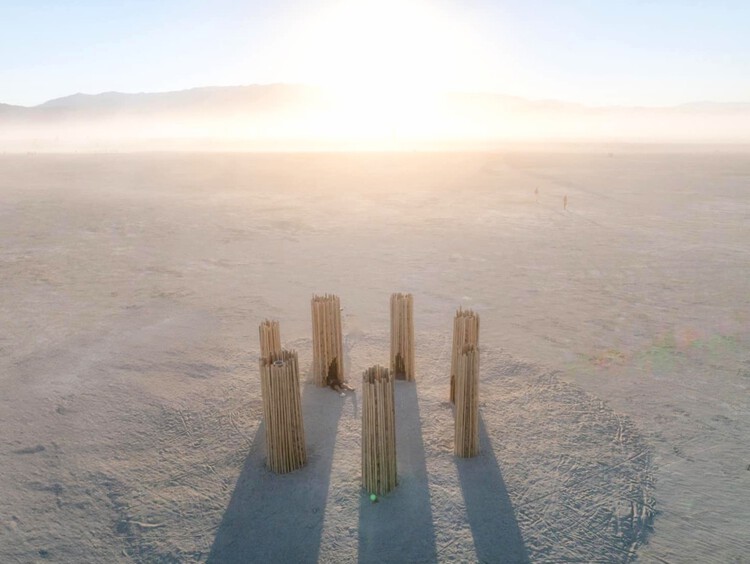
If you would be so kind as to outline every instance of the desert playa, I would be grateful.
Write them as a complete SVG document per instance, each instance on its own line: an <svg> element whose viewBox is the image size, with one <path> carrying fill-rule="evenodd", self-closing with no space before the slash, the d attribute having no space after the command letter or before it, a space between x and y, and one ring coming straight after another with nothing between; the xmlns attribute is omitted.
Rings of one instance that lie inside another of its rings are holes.
<svg viewBox="0 0 750 564"><path fill-rule="evenodd" d="M591 146L568 151L244 154L236 153L0 155L0 562L110 562L400 562L746 562L750 551L750 156L743 151ZM341 297L345 374L359 389L363 370L389 361L391 292L414 295L415 382L394 383L399 486L374 504L360 487L361 390L342 396L313 384L310 297L327 291ZM282 345L298 351L308 464L281 476L267 470L260 389L258 326L266 318L281 320ZM453 412L448 400L453 316L460 306L481 313L479 457L458 460L453 453Z"/></svg>

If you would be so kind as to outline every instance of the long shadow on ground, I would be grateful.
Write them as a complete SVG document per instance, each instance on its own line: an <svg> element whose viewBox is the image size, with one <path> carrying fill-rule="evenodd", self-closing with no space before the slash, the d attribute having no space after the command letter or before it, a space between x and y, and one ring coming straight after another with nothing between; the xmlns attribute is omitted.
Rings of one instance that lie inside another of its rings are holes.
<svg viewBox="0 0 750 564"><path fill-rule="evenodd" d="M480 454L473 458L465 459L455 458L478 561L498 563L526 563L530 561L498 463L481 414L479 424L480 438Z"/></svg>
<svg viewBox="0 0 750 564"><path fill-rule="evenodd" d="M435 533L432 516L424 447L422 436L416 384L408 382L396 382L395 395L398 487L376 503L370 501L366 492L361 494L359 518L359 563L384 562L433 562L437 560Z"/></svg>
<svg viewBox="0 0 750 564"><path fill-rule="evenodd" d="M259 427L216 535L208 560L213 563L282 562L306 563L318 561L322 531L337 429L343 405L340 397L329 390L307 385L302 399L308 461L304 468L288 474L276 475L265 468L265 429L263 424Z"/></svg>

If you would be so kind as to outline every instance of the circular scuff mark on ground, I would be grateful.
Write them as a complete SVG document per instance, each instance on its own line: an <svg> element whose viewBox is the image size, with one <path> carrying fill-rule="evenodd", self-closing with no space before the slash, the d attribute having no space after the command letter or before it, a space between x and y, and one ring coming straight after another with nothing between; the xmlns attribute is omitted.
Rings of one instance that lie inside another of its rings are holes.
<svg viewBox="0 0 750 564"><path fill-rule="evenodd" d="M300 561L503 561L499 555L517 555L521 562L631 562L652 530L654 510L654 473L651 450L633 422L566 380L564 374L516 359L496 348L482 350L480 400L482 453L476 459L458 460L453 456L453 411L447 400L450 345L444 334L421 335L417 363L418 383L397 382L397 442L400 487L374 504L359 488L361 407L357 394L341 398L330 390L302 384L303 405L309 460L305 469L277 477L264 468L265 446L256 367L234 363L229 369L196 380L191 370L178 377L187 389L176 399L152 391L154 377L165 372L165 364L155 361L153 374L141 366L117 383L107 383L106 392L78 396L69 400L71 413L88 413L101 429L94 437L96 459L59 454L46 465L51 480L63 485L56 494L58 506L83 508L68 515L71 527L84 528L93 520L111 522L111 531L122 543L122 555L137 561L246 561L252 557ZM360 334L347 350L349 367L365 367L388 352L388 335ZM179 358L179 366L202 366L228 357L225 348L193 350L166 351L166 359ZM303 381L311 360L308 347L299 347ZM50 555L66 548L62 546L49 546ZM190 390L196 381L211 384ZM73 422L78 433L85 421ZM358 386L356 372L348 377Z"/></svg>
<svg viewBox="0 0 750 564"><path fill-rule="evenodd" d="M626 562L634 559L638 547L647 541L652 530L655 511L654 488L654 472L651 449L630 418L611 410L606 403L588 394L580 388L563 380L565 374L552 372L534 376L535 368L499 354L485 361L481 412L489 441L495 456L502 471L530 559L535 562L586 561Z"/></svg>

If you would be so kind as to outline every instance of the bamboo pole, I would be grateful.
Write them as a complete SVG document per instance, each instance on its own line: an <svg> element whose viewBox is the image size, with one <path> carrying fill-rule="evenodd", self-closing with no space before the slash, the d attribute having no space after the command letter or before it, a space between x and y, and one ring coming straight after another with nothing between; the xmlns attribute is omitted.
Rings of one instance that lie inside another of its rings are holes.
<svg viewBox="0 0 750 564"><path fill-rule="evenodd" d="M455 403L455 380L457 372L457 366L458 358L466 345L473 345L478 347L479 343L479 326L480 324L479 315L471 310L465 310L459 308L454 319L453 342L450 379L450 399L451 403Z"/></svg>
<svg viewBox="0 0 750 564"><path fill-rule="evenodd" d="M413 298L411 294L393 293L391 297L391 355L390 364L391 372L396 378L411 381L415 381L414 357Z"/></svg>
<svg viewBox="0 0 750 564"><path fill-rule="evenodd" d="M261 358L269 358L273 355L278 355L282 352L280 337L279 323L278 321L266 319L259 325L260 351Z"/></svg>
<svg viewBox="0 0 750 564"><path fill-rule="evenodd" d="M362 486L370 494L384 495L394 489L397 485L394 379L387 369L381 366L374 366L363 372L362 385L363 406L362 411Z"/></svg>
<svg viewBox="0 0 750 564"><path fill-rule="evenodd" d="M456 456L467 458L475 456L479 453L478 403L479 371L479 349L474 345L466 345L457 359L457 369L455 385L455 415L454 452Z"/></svg>
<svg viewBox="0 0 750 564"><path fill-rule="evenodd" d="M314 381L318 386L323 387L327 385L327 379L330 371L337 377L340 383L344 382L343 344L340 301L338 296L326 294L322 296L314 295L311 302L312 316L313 346L313 367L312 372Z"/></svg>
<svg viewBox="0 0 750 564"><path fill-rule="evenodd" d="M287 473L302 467L306 462L306 452L299 383L298 357L295 351L281 350L279 354L274 354L269 357L261 357L260 362L261 391L266 432L267 464L272 471L278 473Z"/></svg>

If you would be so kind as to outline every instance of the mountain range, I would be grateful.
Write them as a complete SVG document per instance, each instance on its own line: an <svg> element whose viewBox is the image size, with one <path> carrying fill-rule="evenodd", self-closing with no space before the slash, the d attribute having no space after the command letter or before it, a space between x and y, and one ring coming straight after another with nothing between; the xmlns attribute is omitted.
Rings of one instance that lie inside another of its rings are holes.
<svg viewBox="0 0 750 564"><path fill-rule="evenodd" d="M251 148L334 148L352 146L415 148L432 143L470 144L516 141L560 141L750 143L750 103L697 102L670 107L593 107L552 100L534 100L493 93L415 93L393 88L370 88L337 93L307 85L274 84L196 88L172 92L75 94L30 107L0 104L0 146L3 150L129 148L165 148L211 144L247 146Z"/></svg>

